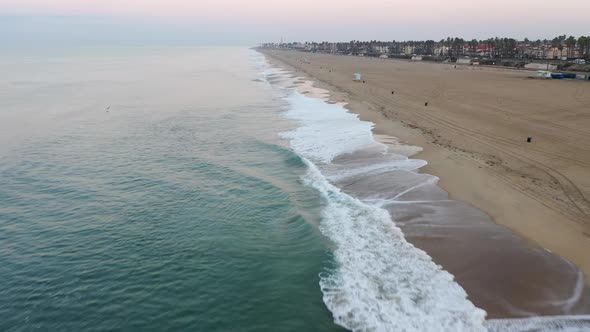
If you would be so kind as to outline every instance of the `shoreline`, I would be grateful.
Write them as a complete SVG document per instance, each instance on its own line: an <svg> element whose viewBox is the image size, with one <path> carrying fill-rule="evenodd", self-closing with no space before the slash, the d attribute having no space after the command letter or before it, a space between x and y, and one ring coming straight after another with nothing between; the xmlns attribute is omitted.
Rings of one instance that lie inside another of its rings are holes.
<svg viewBox="0 0 590 332"><path fill-rule="evenodd" d="M383 97L373 98L383 87L372 87L380 83L370 82L365 83L352 83L352 68L344 74L339 69L352 61L363 67L363 62L376 66L388 65L389 60L368 59L320 55L311 64L298 61L301 57L311 55L286 51L272 52L261 50L268 58L281 63L301 75L305 75L317 83L317 87L331 91L330 102L345 102L348 110L359 115L360 119L375 123L374 134L392 136L411 145L424 149L414 157L426 160L428 164L420 171L440 177L439 186L449 193L451 198L466 202L486 212L499 224L509 228L531 244L558 254L576 265L584 271L586 283L590 285L590 257L585 253L590 252L590 219L567 204L567 198L558 197L559 188L541 195L534 192L537 187L542 187L548 182L553 190L556 179L551 175L543 176L543 170L534 169L530 172L522 172L527 165L517 165L519 160L508 160L507 156L497 156L493 148L479 149L479 142L469 142L470 131L465 135L467 139L452 134L446 137L446 129L422 123L403 112L409 101L416 101L416 96L403 91L396 91L395 97L403 100L396 104L387 104ZM444 68L439 64L407 63L395 59L399 66L435 66ZM514 178L532 182L532 186L520 183L510 183ZM487 70L477 74L507 75ZM343 58L345 63L336 69L334 64ZM590 84L580 82L583 89L590 91ZM539 196L550 196L563 206ZM509 79L522 73L508 73ZM335 78L333 74L345 75L345 82L340 76ZM459 138L463 140L463 144L456 144ZM331 65L334 71L326 69ZM568 84L577 82L559 82ZM442 95L446 91L437 91Z"/></svg>
<svg viewBox="0 0 590 332"><path fill-rule="evenodd" d="M588 292L582 274L549 250L540 249L537 240L529 237L516 236L506 228L492 221L490 213L468 200L462 199L450 190L455 188L450 180L437 182L458 204L416 205L417 210L435 209L435 220L425 219L411 209L386 208L393 217L400 218L396 223L407 235L408 241L425 251L439 264L454 275L477 305L487 310L491 318L516 317L527 317L539 315L582 314L590 312ZM429 161L428 165L421 168L417 174L432 174L440 176L440 166L435 163L440 160L470 175L477 175L456 160L452 153L466 154L462 149L454 149L428 140L429 133L422 128L407 122L393 120L380 110L378 104L360 101L357 96L325 82L295 66L270 56L268 60L291 71L303 81L312 80L313 86L303 88L304 94L309 92L312 96L313 87L328 91L328 102L342 104L352 113L357 114L361 120L374 123L373 138L389 146L387 137L394 137L394 146L397 141L412 144L406 155ZM365 183L360 191L355 192L354 185L349 193L360 198L376 183L374 179ZM419 236L415 234L426 230L414 225L416 221L420 224L425 222L436 229L433 233L429 230ZM548 303L564 300L571 303L561 309ZM467 265L456 262L457 255L463 255L471 263ZM483 214L460 201L464 201L488 214ZM415 146L425 147L417 155ZM453 226L462 231L449 233L448 226L452 232ZM447 150L447 155L441 156L440 149ZM515 278L520 280L507 282L507 278ZM495 270L491 273L485 270L490 267ZM441 242L440 235L448 239ZM493 249L497 244L502 250ZM463 242L459 246L454 242Z"/></svg>

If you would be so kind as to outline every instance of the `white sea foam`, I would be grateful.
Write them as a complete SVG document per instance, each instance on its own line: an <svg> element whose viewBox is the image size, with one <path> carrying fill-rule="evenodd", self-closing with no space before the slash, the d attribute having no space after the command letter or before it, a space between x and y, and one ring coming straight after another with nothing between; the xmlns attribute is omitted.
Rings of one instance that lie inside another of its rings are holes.
<svg viewBox="0 0 590 332"><path fill-rule="evenodd" d="M468 331L472 332L486 331L484 326L485 312L468 301L466 292L454 281L452 276L434 263L429 256L406 241L401 231L391 220L387 211L375 206L368 205L343 193L327 181L313 163L307 161L309 169L304 179L306 183L319 191L327 203L322 216L321 231L337 245L334 254L337 265L335 270L321 274L320 283L326 305L332 312L336 323L354 331Z"/></svg>
<svg viewBox="0 0 590 332"><path fill-rule="evenodd" d="M309 169L303 181L319 191L326 202L321 225L321 231L337 245L334 253L337 269L321 274L321 286L326 305L332 312L336 323L355 331L484 331L485 312L468 301L466 292L453 280L453 276L436 265L426 253L407 242L400 229L395 226L387 211L375 205L369 205L343 193L329 182L314 164L306 159ZM336 157L378 144L372 139L372 123L360 121L357 116L346 111L342 106L307 97L291 90L287 99L291 107L284 115L301 123L300 127L282 135L290 140L291 146L299 155L322 164L328 164ZM335 180L364 173L377 173L397 169L414 170L425 165L423 161L409 159L401 156L377 164L336 172L332 175Z"/></svg>
<svg viewBox="0 0 590 332"><path fill-rule="evenodd" d="M586 332L590 331L590 315L578 315L576 316L557 316L537 317L518 319L496 319L487 321L486 324L489 332Z"/></svg>
<svg viewBox="0 0 590 332"><path fill-rule="evenodd" d="M340 155L358 150L376 143L372 136L372 123L359 120L357 115L348 112L339 105L329 104L319 99L309 98L297 92L292 90L286 98L290 105L290 110L285 113L286 117L299 121L303 125L296 129L282 134L284 138L290 139L292 148L301 155L315 162L328 163L334 158Z"/></svg>

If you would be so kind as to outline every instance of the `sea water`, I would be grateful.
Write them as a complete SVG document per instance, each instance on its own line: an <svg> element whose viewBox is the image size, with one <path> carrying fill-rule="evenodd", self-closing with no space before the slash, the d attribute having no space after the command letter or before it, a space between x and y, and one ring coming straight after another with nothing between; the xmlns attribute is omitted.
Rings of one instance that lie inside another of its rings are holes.
<svg viewBox="0 0 590 332"><path fill-rule="evenodd" d="M294 127L279 114L286 110L286 102L260 79L254 52L246 49L178 48L39 50L34 53L5 54L0 62L0 229L0 331L313 331L340 331L322 300L319 274L334 262L329 244L318 228L322 206L319 193L301 182L308 169L304 161L289 149L279 133Z"/></svg>
<svg viewBox="0 0 590 332"><path fill-rule="evenodd" d="M485 321L485 312L474 305L449 273L434 263L426 253L410 244L383 205L382 197L359 200L335 185L365 173L378 174L397 170L412 173L425 163L393 154L353 168L342 157L359 151L386 152L386 147L373 141L370 123L362 122L340 106L306 96L293 87L293 74L271 67L256 51L237 48L110 48L3 51L0 61L0 197L0 331L181 331L340 331L344 328L357 331L514 331L549 326L563 328L583 328L578 317L556 320Z"/></svg>

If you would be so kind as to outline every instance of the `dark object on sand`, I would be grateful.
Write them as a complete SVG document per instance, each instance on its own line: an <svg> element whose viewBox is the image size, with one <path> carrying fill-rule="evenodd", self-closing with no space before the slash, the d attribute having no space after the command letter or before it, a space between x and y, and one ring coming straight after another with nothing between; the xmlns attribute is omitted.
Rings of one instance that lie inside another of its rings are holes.
<svg viewBox="0 0 590 332"><path fill-rule="evenodd" d="M364 83L365 83L364 79L363 82Z"/></svg>
<svg viewBox="0 0 590 332"><path fill-rule="evenodd" d="M551 76L552 79L564 79L565 77L565 75L561 73L552 73Z"/></svg>
<svg viewBox="0 0 590 332"><path fill-rule="evenodd" d="M425 102L425 106L428 106L428 102Z"/></svg>
<svg viewBox="0 0 590 332"><path fill-rule="evenodd" d="M392 91L391 94L394 95L394 91Z"/></svg>
<svg viewBox="0 0 590 332"><path fill-rule="evenodd" d="M527 137L527 143L531 143L532 141L532 137Z"/></svg>

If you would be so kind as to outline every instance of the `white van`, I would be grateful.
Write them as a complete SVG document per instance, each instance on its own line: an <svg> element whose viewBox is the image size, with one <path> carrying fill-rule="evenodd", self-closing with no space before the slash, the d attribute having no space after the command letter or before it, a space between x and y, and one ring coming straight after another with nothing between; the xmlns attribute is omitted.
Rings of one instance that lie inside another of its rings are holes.
<svg viewBox="0 0 590 332"><path fill-rule="evenodd" d="M541 70L537 72L537 77L541 78L550 79L552 73L548 71L541 71Z"/></svg>

